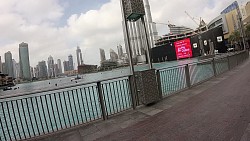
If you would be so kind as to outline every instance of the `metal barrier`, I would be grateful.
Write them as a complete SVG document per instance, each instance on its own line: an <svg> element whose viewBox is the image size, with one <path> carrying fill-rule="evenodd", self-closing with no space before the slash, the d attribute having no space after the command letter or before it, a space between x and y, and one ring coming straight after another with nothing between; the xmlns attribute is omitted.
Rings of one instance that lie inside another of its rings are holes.
<svg viewBox="0 0 250 141"><path fill-rule="evenodd" d="M82 84L49 90L10 96L0 96L0 141L17 140L27 139L80 125L97 120L106 120L108 117L124 111L130 109L134 108L140 104L138 96L133 85L133 77L129 76L126 76L117 78ZM191 87L223 73L235 67L243 62L249 57L249 52L238 52L238 53L220 57L191 64L162 69L156 71L156 76L158 84L158 88L161 95L161 98L177 92Z"/></svg>
<svg viewBox="0 0 250 141"><path fill-rule="evenodd" d="M17 140L26 139L57 131L60 130L87 123L93 121L103 119L107 119L107 117L132 108L130 88L128 77L125 77L112 80L105 80L101 82L96 82L89 84L82 84L82 85L55 90L22 95L9 97L0 97L0 140L6 141L11 140Z"/></svg>

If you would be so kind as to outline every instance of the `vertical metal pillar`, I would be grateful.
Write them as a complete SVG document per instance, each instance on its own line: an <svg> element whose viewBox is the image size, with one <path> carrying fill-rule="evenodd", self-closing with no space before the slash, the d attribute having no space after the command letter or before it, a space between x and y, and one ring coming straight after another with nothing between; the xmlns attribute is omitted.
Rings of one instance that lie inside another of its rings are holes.
<svg viewBox="0 0 250 141"><path fill-rule="evenodd" d="M214 76L217 76L216 67L215 63L215 59L213 57L212 63L212 67L214 72Z"/></svg>
<svg viewBox="0 0 250 141"><path fill-rule="evenodd" d="M135 101L135 96L137 92L136 83L134 71L134 69L132 55L131 44L129 38L130 40L129 35L128 26L126 16L125 18L125 13L124 13L125 11L124 4L123 0L120 0L122 15L122 17L124 22L125 30L125 34L127 35L125 35L127 39L128 51L129 60L130 64L130 69L132 77L132 81L133 91L131 91L132 93L132 102ZM133 109L137 108L135 107L137 106L133 105Z"/></svg>
<svg viewBox="0 0 250 141"><path fill-rule="evenodd" d="M106 120L107 120L108 116L107 118L107 114L104 102L103 95L102 91L101 82L97 82L98 95L99 97L101 107L103 119Z"/></svg>
<svg viewBox="0 0 250 141"><path fill-rule="evenodd" d="M160 75L160 71L158 70L156 71L157 81L158 88L160 99L163 99L163 95L161 87L161 82Z"/></svg>
<svg viewBox="0 0 250 141"><path fill-rule="evenodd" d="M189 69L189 65L187 64L186 63L185 69L186 83L188 88L192 87L191 86L191 82Z"/></svg>
<svg viewBox="0 0 250 141"><path fill-rule="evenodd" d="M144 17L141 17L141 19L145 33L147 48L146 47L147 51L147 56L150 70L151 69L153 68L151 60L151 55L150 48L149 44L147 31L144 19Z"/></svg>

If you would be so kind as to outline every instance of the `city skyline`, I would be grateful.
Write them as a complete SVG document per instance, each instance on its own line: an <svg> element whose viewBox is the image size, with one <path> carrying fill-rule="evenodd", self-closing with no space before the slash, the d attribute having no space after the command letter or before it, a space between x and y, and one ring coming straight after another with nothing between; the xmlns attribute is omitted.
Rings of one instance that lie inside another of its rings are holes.
<svg viewBox="0 0 250 141"><path fill-rule="evenodd" d="M31 66L35 66L39 60L45 60L49 55L62 60L67 60L67 54L75 54L75 46L79 44L82 48L85 63L90 64L99 64L100 57L98 54L100 48L107 50L111 47L115 50L117 43L124 45L121 20L121 13L119 0L89 1L80 2L79 0L74 0L71 2L67 2L64 0L48 0L42 1L38 4L20 1L16 2L11 1L0 1L0 8L6 12L1 13L2 23L0 27L0 31L7 34L0 35L0 56L4 56L4 52L11 51L13 57L18 63L18 44L23 41L29 43L30 59ZM153 19L153 22L161 22L166 23L170 22L177 25L184 25L193 28L197 26L194 23L184 12L185 10L195 17L202 17L207 23L214 18L228 5L234 1L232 0L224 0L220 1L210 0L201 1L195 0L190 0L188 5L172 0L149 0L151 10ZM156 25L159 35L166 34L168 29L166 25ZM244 4L245 0L240 0L239 5ZM41 12L43 8L47 8L46 12ZM27 5L33 8L27 9L25 6ZM77 60L75 55L74 56L73 60ZM75 6L74 10L70 10L74 6Z"/></svg>

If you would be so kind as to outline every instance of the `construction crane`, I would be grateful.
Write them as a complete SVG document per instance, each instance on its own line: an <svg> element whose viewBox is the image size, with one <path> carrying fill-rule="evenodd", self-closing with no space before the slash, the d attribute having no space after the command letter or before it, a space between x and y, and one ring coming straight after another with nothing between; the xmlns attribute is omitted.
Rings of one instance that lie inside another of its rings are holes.
<svg viewBox="0 0 250 141"><path fill-rule="evenodd" d="M186 10L185 12L190 19L195 22L196 26L197 24L199 28L200 24L197 23L194 17L192 17ZM201 22L201 19L200 20Z"/></svg>

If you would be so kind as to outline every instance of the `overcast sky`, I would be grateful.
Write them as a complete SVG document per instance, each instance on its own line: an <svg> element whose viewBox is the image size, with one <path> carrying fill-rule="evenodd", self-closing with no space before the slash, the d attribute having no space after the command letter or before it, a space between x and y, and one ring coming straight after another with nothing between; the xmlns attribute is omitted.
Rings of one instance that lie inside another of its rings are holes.
<svg viewBox="0 0 250 141"><path fill-rule="evenodd" d="M106 49L106 59L110 48L117 50L116 47L119 44L124 44L121 22L120 0L0 0L0 56L2 56L2 61L4 61L4 53L11 51L14 59L18 62L18 43L25 42L29 44L30 59L31 67L37 65L38 61L47 60L50 54L54 59L54 60L61 59L62 61L67 60L67 56L71 53L74 57L74 61L76 64L76 46L79 45L82 50L84 61L87 64L99 64L100 59L99 48ZM171 24L184 25L195 29L196 25L184 12L185 10L194 17L202 17L207 23L217 16L218 16L221 11L235 0L149 0L154 23L168 23L168 20ZM157 25L159 35L169 33L167 25ZM239 5L244 4L247 0L240 0Z"/></svg>

